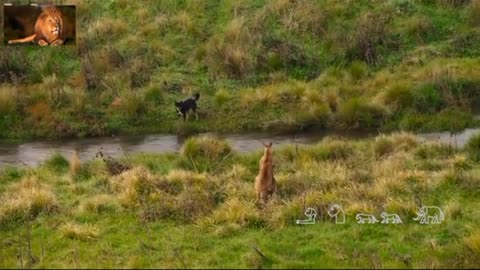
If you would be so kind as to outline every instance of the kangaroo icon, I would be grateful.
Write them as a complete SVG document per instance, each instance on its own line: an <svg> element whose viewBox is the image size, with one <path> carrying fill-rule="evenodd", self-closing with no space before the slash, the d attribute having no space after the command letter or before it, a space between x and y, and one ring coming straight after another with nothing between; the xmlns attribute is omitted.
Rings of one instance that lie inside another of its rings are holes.
<svg viewBox="0 0 480 270"><path fill-rule="evenodd" d="M309 208L311 207L307 208L304 214L309 218L306 220L296 220L296 224L302 224L300 225L311 224L315 224L315 221L317 214L316 210L313 208Z"/></svg>

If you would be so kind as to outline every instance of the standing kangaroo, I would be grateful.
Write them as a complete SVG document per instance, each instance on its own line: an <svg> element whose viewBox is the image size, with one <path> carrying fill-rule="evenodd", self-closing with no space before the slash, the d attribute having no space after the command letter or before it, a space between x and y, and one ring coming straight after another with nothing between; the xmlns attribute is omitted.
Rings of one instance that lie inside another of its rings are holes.
<svg viewBox="0 0 480 270"><path fill-rule="evenodd" d="M264 153L259 163L259 173L256 177L255 182L255 189L257 200L263 203L266 203L269 197L275 192L276 188L276 183L275 179L273 175L273 171L274 165L273 166L272 147L271 141L268 145L264 143Z"/></svg>

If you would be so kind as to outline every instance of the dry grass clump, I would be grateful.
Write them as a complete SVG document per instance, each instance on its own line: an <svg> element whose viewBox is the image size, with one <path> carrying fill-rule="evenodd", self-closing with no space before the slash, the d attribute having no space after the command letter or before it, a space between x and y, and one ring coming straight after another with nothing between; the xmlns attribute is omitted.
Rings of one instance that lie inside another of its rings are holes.
<svg viewBox="0 0 480 270"><path fill-rule="evenodd" d="M278 16L281 24L289 31L294 33L311 34L317 36L325 35L327 18L325 14L324 9L320 4L313 1L302 0L298 1L273 1L268 7L272 12Z"/></svg>
<svg viewBox="0 0 480 270"><path fill-rule="evenodd" d="M464 238L463 241L464 245L472 252L477 255L480 255L480 230L476 229L478 230L473 231L470 235Z"/></svg>
<svg viewBox="0 0 480 270"><path fill-rule="evenodd" d="M259 225L263 223L260 213L258 209L255 205L253 201L246 201L240 200L236 198L231 198L224 203L212 212L212 214L199 220L197 223L200 227L204 228L215 227L223 225L236 224L242 227L254 227Z"/></svg>
<svg viewBox="0 0 480 270"><path fill-rule="evenodd" d="M146 199L145 196L149 196L155 189L156 184L158 183L159 179L153 175L146 169L142 167L136 167L121 174L115 177L112 177L110 181L111 184L118 193L119 200L122 205L128 208L138 206L142 201Z"/></svg>
<svg viewBox="0 0 480 270"><path fill-rule="evenodd" d="M252 70L255 65L255 60L250 53L254 45L254 37L246 25L244 17L236 17L227 26L222 36L214 36L205 46L205 63L213 75L216 76L224 74L230 77L239 78L243 78Z"/></svg>
<svg viewBox="0 0 480 270"><path fill-rule="evenodd" d="M112 35L118 35L126 31L126 24L120 19L115 19L108 17L103 17L90 24L87 31L87 35L91 38L99 40L105 39L106 37L113 38Z"/></svg>
<svg viewBox="0 0 480 270"><path fill-rule="evenodd" d="M102 214L101 213L115 212L117 210L118 206L118 205L114 196L107 194L99 194L87 199L80 204L79 209L80 212L83 213Z"/></svg>
<svg viewBox="0 0 480 270"><path fill-rule="evenodd" d="M172 170L167 176L163 177L157 176L152 174L144 168L137 167L113 178L111 182L118 194L118 199L123 207L136 211L140 218L146 220L156 220L164 218L168 218L180 222L192 221L208 214L222 201L224 196L219 184L214 179L208 179L206 174L197 174L192 172L180 170Z"/></svg>
<svg viewBox="0 0 480 270"><path fill-rule="evenodd" d="M478 27L479 25L480 27L480 1L476 0L478 1L471 1L470 14L472 22L472 24Z"/></svg>
<svg viewBox="0 0 480 270"><path fill-rule="evenodd" d="M73 177L75 177L78 173L80 170L82 165L80 160L78 150L74 150L72 154L72 156L69 163L70 165L70 175Z"/></svg>
<svg viewBox="0 0 480 270"><path fill-rule="evenodd" d="M232 151L231 146L224 140L216 139L211 137L205 136L200 137L193 137L188 139L184 144L180 152L183 157L196 160L199 159L206 159L212 161L218 161L223 159L230 155Z"/></svg>
<svg viewBox="0 0 480 270"><path fill-rule="evenodd" d="M17 183L13 184L7 188L7 190L1 197L2 204L0 207L0 223L11 221L16 221L34 218L44 212L51 212L58 208L58 204L56 196L47 185L40 183L39 179L34 176L30 176Z"/></svg>
<svg viewBox="0 0 480 270"><path fill-rule="evenodd" d="M184 32L191 32L195 31L195 25L192 18L191 17L185 10L183 10L171 18L171 20L177 28Z"/></svg>
<svg viewBox="0 0 480 270"><path fill-rule="evenodd" d="M0 87L0 113L7 113L12 112L15 108L17 101L17 89L14 87L8 87L4 85L3 85L1 86Z"/></svg>
<svg viewBox="0 0 480 270"><path fill-rule="evenodd" d="M85 241L89 240L93 240L97 238L99 234L98 230L95 226L86 224L80 224L71 222L67 222L59 228L59 230L64 237L71 239Z"/></svg>

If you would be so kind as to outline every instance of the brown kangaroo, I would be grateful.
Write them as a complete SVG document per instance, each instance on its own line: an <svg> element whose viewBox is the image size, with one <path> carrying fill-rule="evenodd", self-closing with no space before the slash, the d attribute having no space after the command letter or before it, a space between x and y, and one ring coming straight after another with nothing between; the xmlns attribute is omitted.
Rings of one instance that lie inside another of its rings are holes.
<svg viewBox="0 0 480 270"><path fill-rule="evenodd" d="M259 173L256 177L255 182L255 189L257 201L264 203L266 203L270 196L275 192L276 188L276 182L273 173L274 164L273 163L272 144L271 141L268 145L264 143L264 153L259 163L260 168Z"/></svg>

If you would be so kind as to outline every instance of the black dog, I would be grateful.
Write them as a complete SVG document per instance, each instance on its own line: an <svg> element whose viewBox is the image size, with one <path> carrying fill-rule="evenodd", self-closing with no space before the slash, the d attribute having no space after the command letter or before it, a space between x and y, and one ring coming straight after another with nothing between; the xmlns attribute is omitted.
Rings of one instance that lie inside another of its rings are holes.
<svg viewBox="0 0 480 270"><path fill-rule="evenodd" d="M188 117L188 113L191 109L195 114L197 121L198 119L198 115L196 111L197 107L197 105L196 101L199 99L200 95L197 93L191 98L179 102L175 101L175 104L177 112L178 117L183 116L184 122Z"/></svg>

